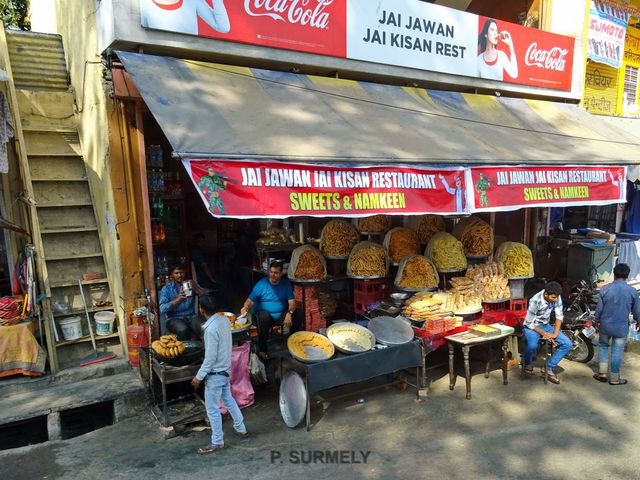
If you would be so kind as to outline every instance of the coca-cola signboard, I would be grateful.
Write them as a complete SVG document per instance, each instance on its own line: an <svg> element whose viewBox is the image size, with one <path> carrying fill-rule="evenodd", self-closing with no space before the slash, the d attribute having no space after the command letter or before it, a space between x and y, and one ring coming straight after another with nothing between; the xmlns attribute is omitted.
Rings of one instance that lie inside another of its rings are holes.
<svg viewBox="0 0 640 480"><path fill-rule="evenodd" d="M484 17L416 0L264 0L140 0L142 27L238 42L418 69L570 91L575 39Z"/></svg>
<svg viewBox="0 0 640 480"><path fill-rule="evenodd" d="M345 43L346 7L345 0L140 0L142 27L189 34L225 40L340 57L346 56Z"/></svg>
<svg viewBox="0 0 640 480"><path fill-rule="evenodd" d="M477 72L478 77L520 84L563 90L571 90L574 45L575 39L485 17L479 17L478 27Z"/></svg>

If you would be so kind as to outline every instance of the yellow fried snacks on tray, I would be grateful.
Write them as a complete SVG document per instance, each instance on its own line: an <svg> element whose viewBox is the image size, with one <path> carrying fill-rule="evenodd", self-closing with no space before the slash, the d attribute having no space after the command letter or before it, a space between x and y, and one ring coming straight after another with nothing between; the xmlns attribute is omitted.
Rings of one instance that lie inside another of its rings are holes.
<svg viewBox="0 0 640 480"><path fill-rule="evenodd" d="M358 243L358 233L356 229L352 224L342 220L330 220L324 227L322 231L320 243L320 250L325 256L332 257L347 257L355 244Z"/></svg>
<svg viewBox="0 0 640 480"><path fill-rule="evenodd" d="M434 215L425 215L418 218L416 231L421 244L426 245L436 233L445 231L445 223L442 216Z"/></svg>
<svg viewBox="0 0 640 480"><path fill-rule="evenodd" d="M434 293L426 292L422 292L415 295L406 302L403 312L406 316L416 319L422 320L431 318L445 314L455 313L462 314L476 312L482 309L481 299L477 296L472 294L468 295L462 295L457 293L447 292L440 292Z"/></svg>
<svg viewBox="0 0 640 480"><path fill-rule="evenodd" d="M418 255L414 255L405 258L401 263L395 282L396 286L406 289L427 289L436 288L439 282L436 269L429 259L423 256Z"/></svg>
<svg viewBox="0 0 640 480"><path fill-rule="evenodd" d="M361 242L353 248L348 260L347 271L348 274L355 277L374 278L378 278L385 277L387 273L387 266L386 251L381 245L370 242Z"/></svg>
<svg viewBox="0 0 640 480"><path fill-rule="evenodd" d="M485 257L490 255L493 250L493 232L490 225L477 217L471 216L460 221L454 230L454 236L462 242L464 253L468 256L476 256Z"/></svg>
<svg viewBox="0 0 640 480"><path fill-rule="evenodd" d="M416 233L408 228L402 227L398 227L388 231L385 237L384 244L389 253L389 260L395 263L399 263L406 256L420 253L420 244Z"/></svg>
<svg viewBox="0 0 640 480"><path fill-rule="evenodd" d="M456 239L453 235L445 232L441 232L434 235L427 246L425 252L425 256L431 260L439 271L458 271L466 269L467 265L467 260L463 250L462 243Z"/></svg>
<svg viewBox="0 0 640 480"><path fill-rule="evenodd" d="M386 232L390 229L391 225L391 217L384 215L375 215L367 217L359 218L356 221L356 227L359 232L376 233L382 233Z"/></svg>
<svg viewBox="0 0 640 480"><path fill-rule="evenodd" d="M498 247L495 256L496 261L501 262L504 266L504 273L507 278L522 277L533 277L534 272L532 255L530 249L524 244L513 242L505 242Z"/></svg>
<svg viewBox="0 0 640 480"><path fill-rule="evenodd" d="M335 352L334 345L325 337L317 333L304 331L295 333L290 336L287 341L287 346L290 353L295 357L304 361L314 361L325 360L331 358Z"/></svg>
<svg viewBox="0 0 640 480"><path fill-rule="evenodd" d="M185 344L174 335L162 335L159 340L152 342L151 348L159 355L166 358L172 358L180 356L184 352L186 348Z"/></svg>

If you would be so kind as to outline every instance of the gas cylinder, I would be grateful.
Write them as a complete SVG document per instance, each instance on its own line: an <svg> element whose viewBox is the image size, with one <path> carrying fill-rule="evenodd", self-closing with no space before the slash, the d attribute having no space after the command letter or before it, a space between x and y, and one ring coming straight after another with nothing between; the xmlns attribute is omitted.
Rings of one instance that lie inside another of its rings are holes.
<svg viewBox="0 0 640 480"><path fill-rule="evenodd" d="M131 318L132 324L126 327L128 352L130 364L134 367L138 367L140 359L139 356L141 347L147 347L149 344L148 329L143 325L142 320L143 317L136 317L132 316Z"/></svg>

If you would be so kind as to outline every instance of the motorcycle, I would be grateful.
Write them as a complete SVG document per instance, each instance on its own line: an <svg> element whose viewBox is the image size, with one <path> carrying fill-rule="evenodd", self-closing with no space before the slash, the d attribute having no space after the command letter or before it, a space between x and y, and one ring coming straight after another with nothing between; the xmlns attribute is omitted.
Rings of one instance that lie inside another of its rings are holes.
<svg viewBox="0 0 640 480"><path fill-rule="evenodd" d="M564 318L561 330L573 343L573 347L564 358L581 363L587 363L594 357L594 347L591 339L597 331L594 321L593 311L595 308L597 293L586 282L581 281L577 288L564 312Z"/></svg>

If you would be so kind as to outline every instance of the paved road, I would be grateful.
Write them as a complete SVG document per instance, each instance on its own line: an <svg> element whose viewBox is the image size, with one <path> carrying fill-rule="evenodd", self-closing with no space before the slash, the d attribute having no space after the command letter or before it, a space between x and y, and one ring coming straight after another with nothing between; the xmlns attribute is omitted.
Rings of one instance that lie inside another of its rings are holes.
<svg viewBox="0 0 640 480"><path fill-rule="evenodd" d="M3 480L40 478L73 480L88 479L250 479L413 479L446 478L475 479L640 479L640 425L638 421L640 392L640 355L626 354L623 373L631 382L625 386L614 387L592 380L590 366L565 362L560 385L544 384L540 378L520 379L517 371L512 371L510 385L502 386L500 371L495 370L487 380L480 373L473 378L473 400L465 400L463 378L451 393L444 371L434 371L435 380L428 399L420 404L415 403L411 392L393 388L366 395L364 403L356 403L357 397L330 405L323 415L318 408L313 418L316 424L309 434L303 429L288 430L280 420L274 390L261 391L259 404L244 411L253 437L243 441L228 434L226 450L202 458L194 453L197 447L207 443L209 431L192 432L166 441L151 417L145 415L73 439L0 452L0 476ZM344 457L334 457L334 451L344 451ZM225 420L225 431L230 434L231 424Z"/></svg>

